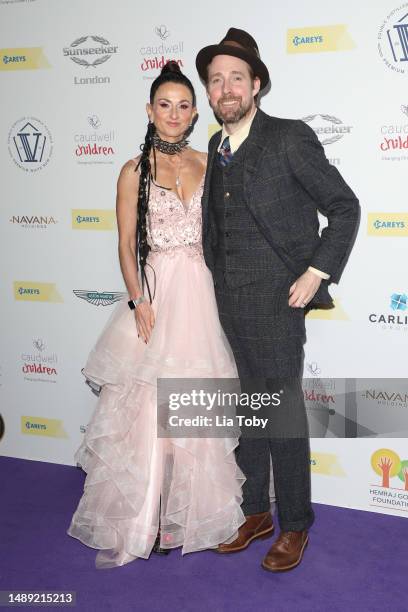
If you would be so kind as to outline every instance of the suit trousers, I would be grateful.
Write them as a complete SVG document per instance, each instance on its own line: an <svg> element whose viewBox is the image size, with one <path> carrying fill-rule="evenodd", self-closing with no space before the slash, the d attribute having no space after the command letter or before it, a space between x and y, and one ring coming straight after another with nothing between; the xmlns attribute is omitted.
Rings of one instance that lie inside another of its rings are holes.
<svg viewBox="0 0 408 612"><path fill-rule="evenodd" d="M227 284L224 271L216 270L214 274L215 292L221 324L230 343L235 359L241 384L241 392L266 391L278 388L286 393L285 409L269 420L268 430L258 437L241 433L240 443L236 453L237 462L247 479L243 486L243 511L246 516L270 510L269 488L272 457L273 473L280 528L284 531L300 531L311 527L314 517L311 501L310 464L310 448L306 413L301 382L303 363L305 334L304 311L288 307L289 288L294 279L288 277L264 277L247 285L232 288Z"/></svg>

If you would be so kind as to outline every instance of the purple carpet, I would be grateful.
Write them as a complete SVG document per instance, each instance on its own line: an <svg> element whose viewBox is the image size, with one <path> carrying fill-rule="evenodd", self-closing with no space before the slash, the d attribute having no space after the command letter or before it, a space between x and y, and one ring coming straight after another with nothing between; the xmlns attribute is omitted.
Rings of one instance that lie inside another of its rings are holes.
<svg viewBox="0 0 408 612"><path fill-rule="evenodd" d="M408 519L315 504L316 522L310 532L310 542L301 565L290 572L273 574L262 569L259 564L273 539L255 542L247 550L237 554L221 556L209 551L181 556L179 549L164 557L154 555L148 560L138 560L120 568L96 570L94 566L96 552L65 534L81 494L85 475L79 468L47 463L0 457L1 481L0 528L0 590L76 590L77 602L75 609L87 611L195 611L218 612L255 610L333 612L337 611L404 612L408 611Z"/></svg>

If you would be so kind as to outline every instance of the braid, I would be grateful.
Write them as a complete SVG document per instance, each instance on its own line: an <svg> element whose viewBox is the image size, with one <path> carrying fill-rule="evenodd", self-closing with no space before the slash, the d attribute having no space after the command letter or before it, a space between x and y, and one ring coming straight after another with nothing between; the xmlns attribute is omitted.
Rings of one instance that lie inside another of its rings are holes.
<svg viewBox="0 0 408 612"><path fill-rule="evenodd" d="M142 284L142 291L144 290L145 282L147 287L149 296L150 304L152 301L151 293L145 270L146 262L150 247L147 241L146 217L148 210L148 205L150 194L150 181L152 176L150 158L150 152L153 147L153 136L155 132L155 127L153 123L149 122L144 144L142 146L142 153L139 161L135 169L136 172L140 166L140 175L137 206L137 220L136 241Z"/></svg>
<svg viewBox="0 0 408 612"><path fill-rule="evenodd" d="M146 216L148 212L148 205L150 194L150 184L153 177L150 159L150 154L153 150L154 166L154 178L156 178L156 155L153 138L156 132L155 125L149 121L144 143L141 147L142 153L139 161L135 169L136 172L140 168L140 175L137 206L137 216L136 245L138 265L140 269L142 285L142 291L144 291L144 286L147 285L150 303L152 303L152 298L148 281L145 270L147 264L147 259L150 249L147 239L147 233ZM169 61L162 69L160 74L153 82L150 91L150 103L153 103L155 95L161 84L168 83L175 83L183 85L191 91L193 107L196 105L196 98L194 89L192 83L181 71L178 63L174 61Z"/></svg>

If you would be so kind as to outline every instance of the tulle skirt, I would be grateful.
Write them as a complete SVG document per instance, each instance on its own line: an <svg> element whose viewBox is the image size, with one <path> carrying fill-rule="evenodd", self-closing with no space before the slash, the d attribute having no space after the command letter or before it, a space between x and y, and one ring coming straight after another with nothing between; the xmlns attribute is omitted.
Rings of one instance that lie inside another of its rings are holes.
<svg viewBox="0 0 408 612"><path fill-rule="evenodd" d="M231 350L219 322L211 275L201 256L184 250L176 250L171 253L150 253L148 260L155 272L156 290L152 306L155 314L155 325L148 345L138 338L134 312L129 309L126 296L117 304L90 354L82 371L89 384L99 391L99 399L75 458L87 474L83 493L67 533L93 548L99 549L95 564L99 568L120 566L137 558L149 558L160 526L160 545L164 548L182 547L182 553L204 550L235 539L239 527L245 520L241 509L244 475L236 464L234 450L238 443L238 438L162 438L157 436L157 378L235 378L237 373ZM152 269L148 268L150 286L154 284Z"/></svg>

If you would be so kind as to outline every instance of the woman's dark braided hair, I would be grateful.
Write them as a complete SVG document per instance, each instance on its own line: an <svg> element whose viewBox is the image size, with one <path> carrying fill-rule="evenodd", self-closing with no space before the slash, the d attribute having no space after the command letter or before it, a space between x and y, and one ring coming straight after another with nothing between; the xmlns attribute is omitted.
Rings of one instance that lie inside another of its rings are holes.
<svg viewBox="0 0 408 612"><path fill-rule="evenodd" d="M142 286L142 292L146 283L148 291L150 304L152 300L151 292L145 271L147 257L150 250L147 238L146 216L148 212L148 205L150 194L150 184L153 179L152 169L150 159L150 154L153 149L154 163L154 178L156 178L156 165L155 149L153 145L153 140L156 130L155 125L149 121L144 143L141 146L141 157L135 169L136 172L140 168L140 174L138 194L137 209L136 247L141 276ZM192 95L192 104L196 107L196 96L192 83L181 71L178 63L173 60L164 65L159 76L153 82L150 91L150 104L153 104L156 92L161 85L168 82L180 84L186 86L190 91Z"/></svg>

